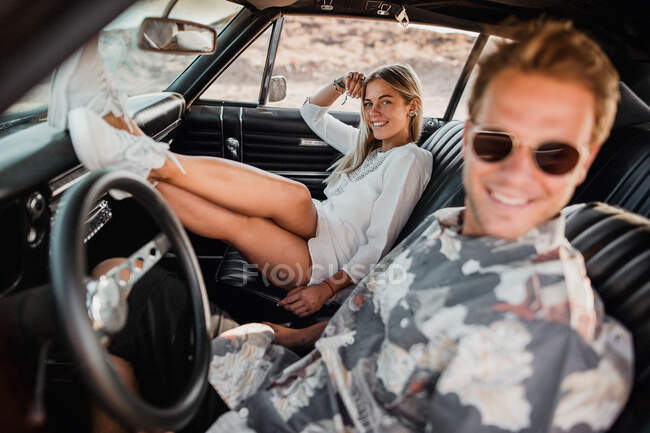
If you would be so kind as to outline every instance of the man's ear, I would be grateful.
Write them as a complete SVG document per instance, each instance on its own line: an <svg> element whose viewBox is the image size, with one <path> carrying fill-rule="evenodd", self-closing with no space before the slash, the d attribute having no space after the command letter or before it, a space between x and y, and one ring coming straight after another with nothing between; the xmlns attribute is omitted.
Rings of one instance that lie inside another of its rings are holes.
<svg viewBox="0 0 650 433"><path fill-rule="evenodd" d="M578 184L581 184L585 179L590 167L597 155L601 147L601 144L593 143L589 145L589 149L585 159L580 165L579 169L580 171L578 175Z"/></svg>

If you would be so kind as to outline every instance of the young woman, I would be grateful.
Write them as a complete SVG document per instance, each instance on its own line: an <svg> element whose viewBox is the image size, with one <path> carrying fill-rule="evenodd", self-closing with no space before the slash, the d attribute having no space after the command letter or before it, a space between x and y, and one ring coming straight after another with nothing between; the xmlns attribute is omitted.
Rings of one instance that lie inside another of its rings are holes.
<svg viewBox="0 0 650 433"><path fill-rule="evenodd" d="M431 173L432 155L414 144L421 132L422 113L419 81L410 67L399 65L381 67L367 77L357 72L348 73L324 87L307 101L301 110L304 119L321 138L345 154L334 166L325 190L326 201L313 200L307 188L298 182L243 164L220 158L183 156L170 153L167 145L150 140L123 112L119 99L108 83L94 42L88 45L60 67L53 79L50 111L60 127L68 124L75 151L81 162L89 169L112 167L130 170L152 180L186 227L199 235L225 240L235 247L275 285L291 290L281 305L301 317L316 311L337 291L362 277L391 247L426 185ZM326 112L327 108L346 91L350 96L363 98L359 130L341 123ZM67 111L67 120L60 115Z"/></svg>

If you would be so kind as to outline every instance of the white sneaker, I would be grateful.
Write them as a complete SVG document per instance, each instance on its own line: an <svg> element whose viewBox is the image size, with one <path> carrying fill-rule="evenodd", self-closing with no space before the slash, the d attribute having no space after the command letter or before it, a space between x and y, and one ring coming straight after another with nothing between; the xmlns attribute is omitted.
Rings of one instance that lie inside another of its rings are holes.
<svg viewBox="0 0 650 433"><path fill-rule="evenodd" d="M68 115L69 130L74 150L81 163L90 170L109 168L124 169L146 179L152 169L161 168L168 156L184 174L185 172L177 159L169 150L169 145L164 142L158 142L147 136L136 136L124 130L114 128L107 123L99 116L87 108L78 108L70 111Z"/></svg>
<svg viewBox="0 0 650 433"><path fill-rule="evenodd" d="M50 97L48 109L48 125L58 129L65 129L68 125L68 112L78 107L87 107L101 117L110 113L117 117L124 115L124 108L126 99L125 95L120 95L112 86L104 68L103 61L98 51L98 35L65 61L53 72L50 84Z"/></svg>

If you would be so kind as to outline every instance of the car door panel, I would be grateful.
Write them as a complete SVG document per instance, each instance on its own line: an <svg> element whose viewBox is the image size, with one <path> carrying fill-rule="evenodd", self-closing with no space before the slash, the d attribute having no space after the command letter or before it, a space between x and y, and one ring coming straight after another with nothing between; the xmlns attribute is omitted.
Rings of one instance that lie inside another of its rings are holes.
<svg viewBox="0 0 650 433"><path fill-rule="evenodd" d="M174 150L184 154L197 155L222 156L291 178L306 184L315 198L323 198L323 181L327 176L327 169L341 154L316 136L302 119L298 109L212 105L198 105L190 107L173 145ZM358 114L334 112L334 116L347 123L356 126L358 122Z"/></svg>
<svg viewBox="0 0 650 433"><path fill-rule="evenodd" d="M223 107L217 106L199 106L195 105L190 108L186 114L181 125L176 134L171 146L172 151L186 155L194 155L220 157L224 157L223 126Z"/></svg>

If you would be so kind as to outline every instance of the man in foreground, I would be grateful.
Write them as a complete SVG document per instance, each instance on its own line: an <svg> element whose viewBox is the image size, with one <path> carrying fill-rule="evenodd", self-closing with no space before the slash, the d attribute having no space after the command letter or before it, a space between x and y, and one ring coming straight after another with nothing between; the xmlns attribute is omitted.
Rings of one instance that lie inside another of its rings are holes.
<svg viewBox="0 0 650 433"><path fill-rule="evenodd" d="M463 180L466 193L465 208L443 209L430 216L361 281L315 343L315 350L299 361L274 341L274 329L264 324L250 324L228 331L214 340L209 381L232 410L222 416L210 427L210 432L251 431L422 431L447 432L530 431L604 431L611 425L624 405L632 383L632 338L622 326L603 314L602 304L586 276L583 259L564 237L564 220L560 212L580 184L613 123L618 93L618 76L605 55L591 40L565 23L547 23L532 31L523 31L519 42L502 46L482 63L469 103L470 119L465 127Z"/></svg>

